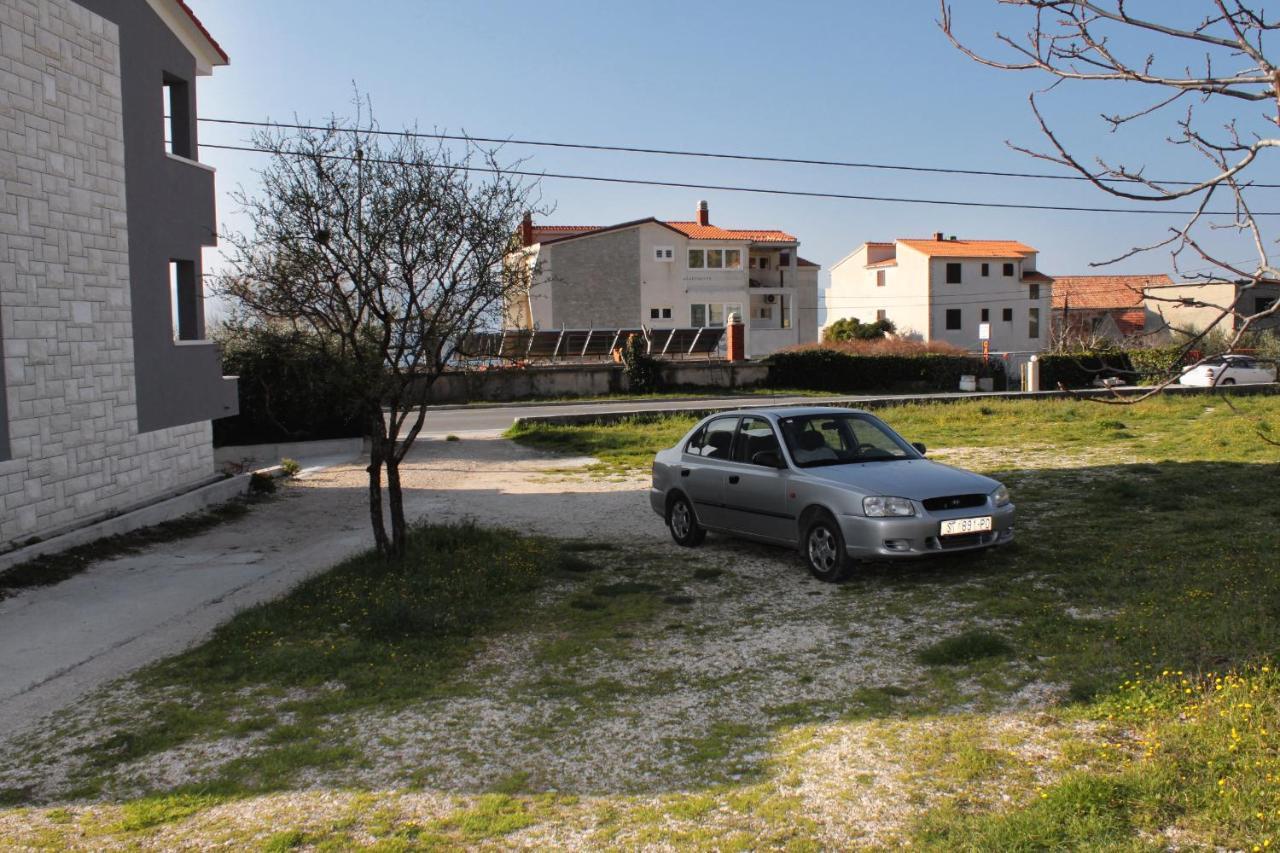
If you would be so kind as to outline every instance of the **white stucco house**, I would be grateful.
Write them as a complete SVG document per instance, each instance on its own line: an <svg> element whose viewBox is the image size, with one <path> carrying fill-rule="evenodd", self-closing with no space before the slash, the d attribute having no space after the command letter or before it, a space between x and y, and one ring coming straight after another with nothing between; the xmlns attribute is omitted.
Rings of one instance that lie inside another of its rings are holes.
<svg viewBox="0 0 1280 853"><path fill-rule="evenodd" d="M795 344L815 342L817 338L818 266L798 256L799 239L779 229L723 228L712 224L706 201L698 203L695 219L689 221L648 218L606 226L537 225L527 216L520 232L521 256L513 261L529 264L534 271L527 293L506 306L504 323L512 329L568 329L720 327L730 314L738 313L745 323L745 346L747 357L759 357Z"/></svg>
<svg viewBox="0 0 1280 853"><path fill-rule="evenodd" d="M1052 279L1036 269L1037 250L1018 241L957 239L938 232L930 238L899 238L891 242L867 242L831 267L831 285L826 294L827 324L851 316L868 323L883 318L892 321L901 337L927 342L942 341L974 351L980 346L979 328L981 323L989 323L991 350L1011 352L1039 351L1050 345L1049 317Z"/></svg>

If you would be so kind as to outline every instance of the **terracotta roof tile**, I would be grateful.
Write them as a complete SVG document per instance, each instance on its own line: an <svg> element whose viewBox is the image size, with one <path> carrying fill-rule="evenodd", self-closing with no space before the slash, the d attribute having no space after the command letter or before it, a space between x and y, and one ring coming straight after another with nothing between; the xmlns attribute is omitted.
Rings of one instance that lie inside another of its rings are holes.
<svg viewBox="0 0 1280 853"><path fill-rule="evenodd" d="M1120 332L1126 336L1138 334L1145 331L1146 316L1144 308L1136 308L1117 311L1112 312L1111 316Z"/></svg>
<svg viewBox="0 0 1280 853"><path fill-rule="evenodd" d="M1104 309L1138 308L1144 302L1144 288L1155 286L1165 286L1173 283L1167 274L1145 275L1058 276L1053 281L1053 308Z"/></svg>
<svg viewBox="0 0 1280 853"><path fill-rule="evenodd" d="M662 221L667 225L674 228L692 239L723 240L745 240L753 242L798 242L794 236L780 230L760 229L727 229L712 225L701 225L693 221Z"/></svg>
<svg viewBox="0 0 1280 853"><path fill-rule="evenodd" d="M900 238L897 242L930 256L973 258L1016 258L1024 255L1036 253L1036 249L1016 241L992 240L943 240L908 238Z"/></svg>
<svg viewBox="0 0 1280 853"><path fill-rule="evenodd" d="M1027 283L1035 283L1040 284L1054 282L1053 278L1041 272L1035 270L1025 271L1020 281Z"/></svg>

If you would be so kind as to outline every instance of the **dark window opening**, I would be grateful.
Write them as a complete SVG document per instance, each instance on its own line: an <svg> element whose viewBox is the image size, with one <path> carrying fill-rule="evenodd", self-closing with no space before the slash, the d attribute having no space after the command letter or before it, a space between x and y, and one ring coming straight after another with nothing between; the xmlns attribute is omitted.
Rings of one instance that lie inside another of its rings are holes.
<svg viewBox="0 0 1280 853"><path fill-rule="evenodd" d="M165 152L189 159L195 159L188 82L165 74L163 85L164 133Z"/></svg>
<svg viewBox="0 0 1280 853"><path fill-rule="evenodd" d="M884 309L877 309L877 321L883 321L887 319L887 311Z"/></svg>
<svg viewBox="0 0 1280 853"><path fill-rule="evenodd" d="M951 284L957 284L961 282L961 263L946 263L946 283Z"/></svg>
<svg viewBox="0 0 1280 853"><path fill-rule="evenodd" d="M981 311L981 316L980 318L981 322L989 322L990 309L984 307Z"/></svg>
<svg viewBox="0 0 1280 853"><path fill-rule="evenodd" d="M779 257L779 267L789 267L791 264L791 256L789 252L780 252Z"/></svg>
<svg viewBox="0 0 1280 853"><path fill-rule="evenodd" d="M884 287L886 282L886 274L884 270L876 270L876 287Z"/></svg>
<svg viewBox="0 0 1280 853"><path fill-rule="evenodd" d="M1039 308L1030 308L1029 314L1028 336L1033 339L1038 339L1040 336L1040 329Z"/></svg>
<svg viewBox="0 0 1280 853"><path fill-rule="evenodd" d="M962 316L961 309L947 309L946 314L946 330L960 330L962 327Z"/></svg>
<svg viewBox="0 0 1280 853"><path fill-rule="evenodd" d="M1255 297L1254 310L1254 314L1263 312L1271 308L1276 301L1276 298L1270 297L1259 296Z"/></svg>
<svg viewBox="0 0 1280 853"><path fill-rule="evenodd" d="M196 270L195 262L188 260L170 260L170 286L172 321L175 340L202 340L204 331L203 326L203 302L202 281Z"/></svg>
<svg viewBox="0 0 1280 853"><path fill-rule="evenodd" d="M1003 263L1003 275L1007 277L1012 277L1014 274L1014 263Z"/></svg>
<svg viewBox="0 0 1280 853"><path fill-rule="evenodd" d="M984 262L981 266L981 276L985 277L989 276L989 264Z"/></svg>
<svg viewBox="0 0 1280 853"><path fill-rule="evenodd" d="M1012 308L1004 308L1002 312L1002 320L1005 322L1013 322L1013 312Z"/></svg>
<svg viewBox="0 0 1280 853"><path fill-rule="evenodd" d="M1040 300L1040 288L1039 284L1031 284L1029 287L1029 298L1032 300Z"/></svg>

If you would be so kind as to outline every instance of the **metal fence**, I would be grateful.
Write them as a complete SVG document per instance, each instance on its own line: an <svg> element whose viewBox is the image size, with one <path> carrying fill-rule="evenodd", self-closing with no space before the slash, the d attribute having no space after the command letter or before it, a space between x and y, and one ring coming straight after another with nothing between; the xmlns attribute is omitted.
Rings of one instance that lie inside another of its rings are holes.
<svg viewBox="0 0 1280 853"><path fill-rule="evenodd" d="M635 328L607 329L507 330L473 334L459 346L459 356L467 360L494 362L572 362L610 359L632 337L644 340L646 352L654 357L669 358L711 358L720 353L725 327L698 327L663 329Z"/></svg>

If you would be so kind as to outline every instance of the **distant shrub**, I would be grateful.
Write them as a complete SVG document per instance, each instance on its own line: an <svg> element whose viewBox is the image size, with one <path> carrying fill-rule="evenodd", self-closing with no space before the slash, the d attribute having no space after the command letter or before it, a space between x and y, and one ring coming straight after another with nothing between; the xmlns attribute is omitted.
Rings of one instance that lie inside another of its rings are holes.
<svg viewBox="0 0 1280 853"><path fill-rule="evenodd" d="M837 342L857 340L867 340L884 339L886 335L896 333L896 328L892 321L883 319L870 323L862 323L857 317L841 318L832 323L823 332L823 342Z"/></svg>
<svg viewBox="0 0 1280 853"><path fill-rule="evenodd" d="M254 494L264 495L274 493L277 489L275 481L270 475L260 472L255 472L250 476L249 485L249 491Z"/></svg>
<svg viewBox="0 0 1280 853"><path fill-rule="evenodd" d="M1128 349L1084 350L1042 354L1040 358L1041 388L1052 389L1062 386L1068 388L1085 388L1094 385L1098 378L1117 377L1127 384L1155 384L1175 373L1182 359L1182 348L1178 346Z"/></svg>
<svg viewBox="0 0 1280 853"><path fill-rule="evenodd" d="M621 354L623 369L628 381L628 391L633 394L648 393L659 390L662 384L661 367L660 363L646 352L644 340L638 335L631 335L624 343Z"/></svg>
<svg viewBox="0 0 1280 853"><path fill-rule="evenodd" d="M239 414L213 421L214 446L222 446L357 437L364 434L364 419L356 390L361 381L349 364L336 354L337 347L324 346L313 334L271 326L232 324L214 333L214 340L220 345L223 374L238 376Z"/></svg>
<svg viewBox="0 0 1280 853"><path fill-rule="evenodd" d="M1001 387L1005 379L1003 362L995 358L985 364L981 358L961 353L917 352L910 354L863 354L847 351L842 347L820 346L783 351L768 357L768 383L774 387L800 388L842 393L897 389L951 391L957 389L961 375L974 375L994 378L996 387Z"/></svg>
<svg viewBox="0 0 1280 853"><path fill-rule="evenodd" d="M296 477L301 470L301 464L294 459L286 457L280 460L280 465L285 474L291 477Z"/></svg>

